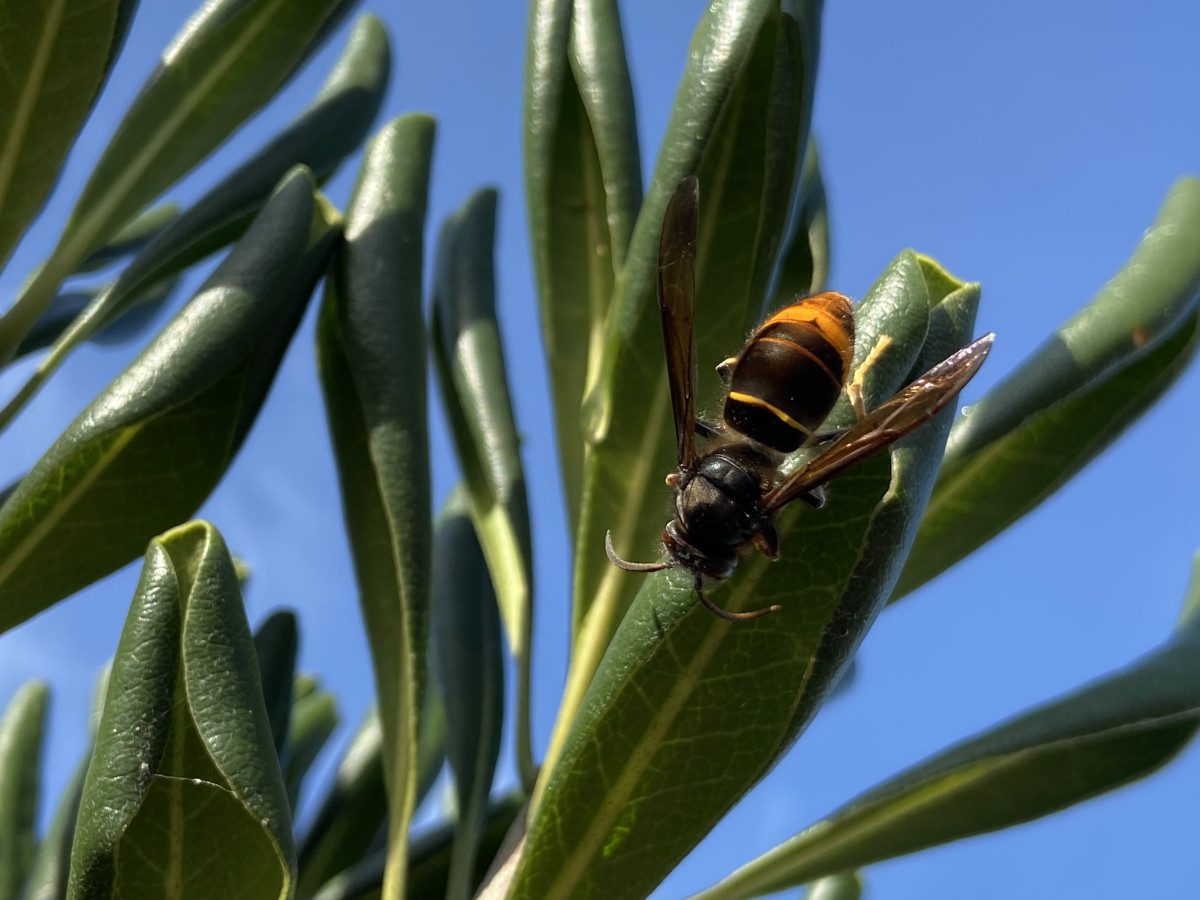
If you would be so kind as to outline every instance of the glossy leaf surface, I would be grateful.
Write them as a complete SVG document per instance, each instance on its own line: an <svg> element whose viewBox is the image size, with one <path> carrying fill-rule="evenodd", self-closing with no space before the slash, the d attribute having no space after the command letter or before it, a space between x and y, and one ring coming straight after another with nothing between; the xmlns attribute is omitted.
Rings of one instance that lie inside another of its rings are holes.
<svg viewBox="0 0 1200 900"><path fill-rule="evenodd" d="M783 554L774 564L755 552L730 580L710 592L715 603L734 612L778 603L783 610L750 623L717 619L697 602L689 575L671 570L649 576L602 662L540 801L511 896L515 898L642 898L770 767L807 725L831 689L891 589L933 481L952 411L947 409L883 453L832 482L828 504L818 511L794 502L778 518ZM979 286L959 284L930 262L906 251L887 269L858 307L856 361L861 362L883 333L893 339L864 380L868 406L875 405L971 339ZM854 419L844 397L826 424L838 428Z"/></svg>
<svg viewBox="0 0 1200 900"><path fill-rule="evenodd" d="M350 34L346 47L313 103L282 132L222 180L183 213L161 228L108 288L98 293L56 339L52 350L0 414L0 427L14 416L80 343L116 329L133 314L129 307L145 303L160 284L241 237L286 172L296 165L307 165L319 181L330 176L345 157L360 148L383 100L390 71L390 48L382 24L372 16L361 17ZM38 319L40 325L51 310Z"/></svg>
<svg viewBox="0 0 1200 900"><path fill-rule="evenodd" d="M205 522L192 522L151 541L114 661L93 759L85 784L73 851L69 895L73 898L175 898L229 896L289 897L294 875L290 814L263 700L254 649L231 560L220 534Z"/></svg>
<svg viewBox="0 0 1200 900"><path fill-rule="evenodd" d="M641 578L612 567L604 553L605 535L611 529L616 552L628 560L654 554L670 508L669 495L659 490L664 476L676 467L675 448L655 287L659 238L667 199L685 175L696 173L700 181L700 227L697 251L696 357L699 366L698 409L710 413L721 388L713 367L741 345L749 329L760 321L779 256L807 134L817 56L820 2L778 4L769 0L711 3L695 34L648 193L639 214L607 320L595 385L585 400L583 416L587 450L580 519L575 545L574 620L579 624L568 689L551 748L557 747L603 652L638 589Z"/></svg>
<svg viewBox="0 0 1200 900"><path fill-rule="evenodd" d="M1112 442L1160 397L1195 357L1200 306L1200 180L1189 178L1176 182L1130 260L1092 300L1016 370L978 402L955 425L947 445L946 460L909 561L897 587L898 598L960 560L1041 503Z"/></svg>
<svg viewBox="0 0 1200 900"><path fill-rule="evenodd" d="M314 204L312 178L302 171L287 177L246 236L191 300L130 365L71 423L0 508L0 629L7 629L137 557L150 537L191 515L220 479L255 418L325 260L335 229ZM111 528L113 517L121 518L122 528Z"/></svg>
<svg viewBox="0 0 1200 900"><path fill-rule="evenodd" d="M526 194L543 338L554 401L556 431L569 527L572 533L578 520L584 452L580 404L596 374L607 310L641 203L642 184L634 104L616 0L536 0L531 5L525 84L525 170Z"/></svg>
<svg viewBox="0 0 1200 900"><path fill-rule="evenodd" d="M82 4L23 2L4 2L0 19L0 58L4 61L0 87L0 270L5 265L12 250L57 180L61 167L98 94L124 38L125 29L136 3L129 0L101 0Z"/></svg>
<svg viewBox="0 0 1200 900"><path fill-rule="evenodd" d="M343 506L371 653L385 749L385 775L390 797L389 876L386 896L399 898L403 893L404 853L416 793L418 732L429 604L431 522L426 400L426 345L421 304L423 237L434 133L434 120L421 114L396 118L370 143L347 214L345 239L339 247L321 311L318 332L318 355L327 414L337 459Z"/></svg>
<svg viewBox="0 0 1200 900"><path fill-rule="evenodd" d="M312 52L348 4L348 0L215 0L200 7L178 34L119 125L85 186L51 257L0 322L0 360L6 360L52 298L62 280L117 229L202 160L269 99Z"/></svg>
<svg viewBox="0 0 1200 900"><path fill-rule="evenodd" d="M1008 721L939 754L863 794L823 820L696 896L696 900L739 900L777 891L835 872L1038 818L1121 786L1156 770L1178 754L1200 727L1200 560L1197 556L1187 599L1174 634L1165 644L1127 668Z"/></svg>

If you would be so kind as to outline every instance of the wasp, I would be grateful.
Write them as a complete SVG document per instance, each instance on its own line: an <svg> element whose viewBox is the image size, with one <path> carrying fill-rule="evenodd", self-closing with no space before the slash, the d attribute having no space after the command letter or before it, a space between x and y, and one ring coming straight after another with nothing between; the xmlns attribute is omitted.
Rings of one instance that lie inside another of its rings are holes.
<svg viewBox="0 0 1200 900"><path fill-rule="evenodd" d="M776 560L781 543L773 519L782 508L799 497L817 508L824 503L823 485L922 425L948 404L977 372L990 350L994 336L988 333L941 362L870 412L862 400L863 374L890 340L884 336L851 378L854 349L854 316L850 299L834 291L798 299L768 317L737 354L716 367L726 388L719 422L697 419L694 392L694 337L695 263L699 210L699 184L694 174L681 182L668 202L660 237L657 288L677 442L677 470L665 479L675 492L675 515L662 533L663 560L642 564L621 559L613 549L611 531L606 537L606 551L613 564L628 571L649 572L678 567L691 575L701 603L721 618L742 622L779 610L778 606L736 613L714 604L705 594L703 581L729 578L749 546ZM845 389L857 414L857 422L845 430L822 435L817 431ZM817 455L786 475L780 471L785 455L802 448L814 449ZM707 442L704 450L696 449L697 433Z"/></svg>

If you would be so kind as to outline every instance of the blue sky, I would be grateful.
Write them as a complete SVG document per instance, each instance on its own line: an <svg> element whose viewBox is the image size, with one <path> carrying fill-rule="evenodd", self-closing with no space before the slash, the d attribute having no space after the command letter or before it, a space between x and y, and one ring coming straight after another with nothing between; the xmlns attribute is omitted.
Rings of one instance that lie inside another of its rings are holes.
<svg viewBox="0 0 1200 900"><path fill-rule="evenodd" d="M1190 4L1026 2L975 3L828 3L814 121L829 195L833 252L831 286L857 298L898 250L911 246L984 287L979 329L998 333L992 359L964 394L968 403L1009 371L1098 289L1127 258L1175 177L1200 171L1200 121L1193 103L1200 80L1200 10ZM655 894L670 899L701 888L883 778L959 739L1121 665L1151 649L1170 632L1200 537L1197 403L1200 371L1195 366L1149 415L1048 503L948 574L882 616L862 646L854 688L831 703L780 766ZM411 109L432 112L439 120L428 234L479 185L499 186L498 300L530 486L537 572L535 739L544 748L565 672L569 566L525 225L520 156L524 3L369 4L389 25L394 51L393 86L380 121ZM370 671L356 601L313 360L311 313L294 343L259 422L222 486L201 511L255 569L246 604L253 624L280 604L301 610L303 669L317 672L343 703L342 742L368 702ZM1200 747L1192 746L1164 772L1144 782L1040 822L873 867L866 874L870 896L940 898L1183 896L1196 890L1195 838L1200 828ZM131 566L0 639L0 700L33 675L48 678L55 689L45 782L47 799L56 797L81 751L91 679L115 646L137 574ZM124 109L187 14L187 5L144 3L115 74L69 161L56 195L0 280L0 305L7 305L24 276L47 254L83 181ZM702 3L641 0L622 7L646 169L651 166ZM0 485L24 470L129 357L128 347L80 351L0 441ZM279 98L172 197L188 201L306 104L341 48L344 28ZM433 443L435 502L447 495L456 477L445 429L435 413ZM326 187L335 202L344 203L354 174L352 166ZM0 397L17 388L25 368L0 376Z"/></svg>

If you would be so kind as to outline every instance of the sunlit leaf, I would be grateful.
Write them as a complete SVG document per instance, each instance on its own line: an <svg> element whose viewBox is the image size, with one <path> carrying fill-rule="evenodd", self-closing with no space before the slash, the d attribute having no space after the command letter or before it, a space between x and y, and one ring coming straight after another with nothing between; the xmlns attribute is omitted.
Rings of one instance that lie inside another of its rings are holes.
<svg viewBox="0 0 1200 900"><path fill-rule="evenodd" d="M285 179L252 228L182 310L145 349L74 421L12 492L0 512L0 629L7 629L137 557L151 536L191 515L217 484L253 423L336 234L323 205L314 203L312 177L300 170Z"/></svg>
<svg viewBox="0 0 1200 900"><path fill-rule="evenodd" d="M832 688L891 589L932 484L952 412L948 407L929 423L829 485L829 503L821 510L794 503L778 517L783 554L776 563L755 552L712 596L717 604L736 612L779 603L781 611L749 623L720 620L698 603L689 574L673 570L649 576L603 659L536 810L511 896L515 900L643 898L773 764L807 725ZM901 254L870 290L857 310L856 361L861 362L883 333L892 339L865 379L867 405L872 406L970 340L979 294L978 285L962 284L910 251ZM854 420L844 397L827 423L836 428Z"/></svg>
<svg viewBox="0 0 1200 900"><path fill-rule="evenodd" d="M218 532L205 522L192 522L151 541L114 662L93 760L84 787L71 864L70 896L77 898L258 896L289 897L294 877L290 814L260 687L254 649L230 556Z"/></svg>

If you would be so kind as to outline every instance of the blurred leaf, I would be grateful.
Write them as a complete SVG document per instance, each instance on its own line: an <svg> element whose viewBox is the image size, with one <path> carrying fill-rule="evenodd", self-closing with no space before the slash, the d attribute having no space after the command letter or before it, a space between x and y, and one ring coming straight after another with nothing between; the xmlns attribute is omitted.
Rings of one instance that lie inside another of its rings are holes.
<svg viewBox="0 0 1200 900"><path fill-rule="evenodd" d="M325 796L299 849L299 878L296 895L302 898L310 897L328 880L364 859L375 837L386 822L388 805L384 779L382 752L382 732L377 710L372 708L354 736L339 765L332 784Z"/></svg>
<svg viewBox="0 0 1200 900"><path fill-rule="evenodd" d="M1182 615L1172 637L1156 650L1130 666L1059 699L1019 715L884 782L696 897L706 900L734 900L782 890L834 872L914 852L946 842L1019 824L1057 811L1143 777L1168 762L1192 739L1200 725L1200 559L1197 555Z"/></svg>
<svg viewBox="0 0 1200 900"><path fill-rule="evenodd" d="M111 286L107 289L88 291L75 291L57 295L48 308L17 347L14 360L41 350L55 343L98 297L111 290ZM138 336L148 327L174 291L179 279L175 276L150 285L127 305L121 315L90 337L95 343L103 345L117 344ZM32 394L23 388L19 395L21 406L8 405L0 415L0 428L20 409ZM36 388L58 365L48 367L44 360L35 371Z"/></svg>
<svg viewBox="0 0 1200 900"><path fill-rule="evenodd" d="M35 860L22 896L23 900L63 900L67 895L71 851L86 775L92 758L96 735L106 696L111 666L106 664L98 673L93 690L92 707L89 714L87 747L61 797L50 827L38 845Z"/></svg>
<svg viewBox="0 0 1200 900"><path fill-rule="evenodd" d="M73 422L26 476L0 510L0 630L6 630L133 559L154 533L189 516L217 484L252 424L336 234L323 205L315 205L310 175L300 170L286 178L245 237L184 308L145 349ZM112 528L114 517L121 519L121 528Z"/></svg>
<svg viewBox="0 0 1200 900"><path fill-rule="evenodd" d="M444 224L439 241L433 294L432 341L444 406L466 487L472 517L496 590L510 649L517 662L516 758L523 785L531 787L535 776L530 733L530 645L533 613L532 554L528 504L517 431L508 389L508 379L496 313L493 257L497 194L489 188L478 192Z"/></svg>
<svg viewBox="0 0 1200 900"><path fill-rule="evenodd" d="M94 169L51 256L0 323L0 361L8 361L21 339L49 304L63 278L138 211L205 158L240 125L270 99L326 36L328 28L348 9L350 0L214 0L201 6L163 53L161 61L124 117Z"/></svg>
<svg viewBox="0 0 1200 900"><path fill-rule="evenodd" d="M101 88L124 37L126 27L136 5L135 0L100 0L83 4L8 2L0 16L0 57L3 61L4 77L0 81L0 270L57 180L60 169Z"/></svg>
<svg viewBox="0 0 1200 900"><path fill-rule="evenodd" d="M24 900L61 900L66 897L68 881L71 851L84 782L91 758L91 741L88 748L64 790L48 830L38 845L30 873L20 897Z"/></svg>
<svg viewBox="0 0 1200 900"><path fill-rule="evenodd" d="M1145 234L1128 262L1088 305L956 423L947 446L945 462L911 556L896 589L897 598L915 589L982 545L1046 499L1111 443L1163 394L1195 356L1198 311L1200 307L1200 180L1186 177L1173 185L1152 227Z"/></svg>
<svg viewBox="0 0 1200 900"><path fill-rule="evenodd" d="M141 897L206 898L226 896L288 897L294 882L294 862L289 811L264 705L253 645L229 554L219 533L205 522L190 522L151 541L117 651L94 756L86 779L72 857L70 896L77 898Z"/></svg>
<svg viewBox="0 0 1200 900"><path fill-rule="evenodd" d="M569 680L548 758L553 761L600 658L638 590L642 578L612 567L604 552L605 533L611 529L617 553L634 560L654 551L670 509L670 493L660 489L663 477L676 467L676 453L655 291L659 237L667 199L685 175L698 174L702 196L697 261L696 359L700 365L696 392L701 410L715 402L721 387L713 367L741 345L748 330L760 321L780 252L808 129L819 40L820 2L735 1L711 3L694 36L649 191L640 212L606 323L604 340L594 385L584 402L583 425L587 448L579 528L576 532L573 620L577 625Z"/></svg>
<svg viewBox="0 0 1200 900"><path fill-rule="evenodd" d="M538 288L542 330L554 400L559 456L569 526L573 535L578 520L584 448L580 417L582 400L597 366L605 316L641 202L642 181L634 104L616 0L537 0L531 6L525 81L525 181L530 234Z"/></svg>
<svg viewBox="0 0 1200 900"><path fill-rule="evenodd" d="M414 809L420 806L435 783L443 767L446 756L446 712L443 695L435 677L426 681L418 733L417 776L417 786ZM427 667L431 672L436 670L427 656Z"/></svg>
<svg viewBox="0 0 1200 900"><path fill-rule="evenodd" d="M41 755L49 693L49 686L41 681L30 681L21 686L9 703L0 722L0 899L16 900L33 866L35 853L35 835Z"/></svg>
<svg viewBox="0 0 1200 900"><path fill-rule="evenodd" d="M119 260L138 253L181 214L178 205L173 202L166 202L148 209L133 218L120 228L100 247L87 256L76 268L74 274L85 274L109 267Z"/></svg>
<svg viewBox="0 0 1200 900"><path fill-rule="evenodd" d="M335 731L339 721L336 698L328 691L319 689L297 698L293 704L287 741L288 750L283 768L285 785L291 809L297 809L304 779L319 754Z"/></svg>
<svg viewBox="0 0 1200 900"><path fill-rule="evenodd" d="M785 305L797 297L815 294L825 290L829 269L830 248L828 215L824 185L820 170L816 143L810 138L804 157L801 177L797 185L796 202L790 235L786 238L772 304L773 308Z"/></svg>
<svg viewBox="0 0 1200 900"><path fill-rule="evenodd" d="M442 900L446 895L446 887L450 869L454 827L448 824L430 831L416 840L411 850L412 869L410 878L411 900ZM510 793L488 805L480 837L473 883L474 890L482 884L484 877L514 824L524 809L524 799L520 793Z"/></svg>
<svg viewBox="0 0 1200 900"><path fill-rule="evenodd" d="M292 708L295 668L299 642L299 632L295 613L290 610L282 609L274 612L266 618L253 634L264 698L276 753L281 759L285 758ZM240 591L244 591L244 580L238 572L236 559L234 563Z"/></svg>
<svg viewBox="0 0 1200 900"><path fill-rule="evenodd" d="M430 483L427 433L425 328L421 309L423 238L435 124L429 116L411 115L395 119L370 143L347 214L345 240L339 247L320 314L317 342L325 404L338 467L343 506L374 669L385 750L385 779L389 794L389 876L384 896L398 899L404 893L405 851L416 788L418 731L428 621L431 539Z"/></svg>
<svg viewBox="0 0 1200 900"><path fill-rule="evenodd" d="M307 165L319 181L331 175L346 156L358 150L382 103L390 70L390 51L383 25L371 15L359 18L339 59L311 106L270 142L210 190L201 199L162 230L107 289L96 296L55 343L53 349L0 414L0 428L20 410L77 346L118 317L158 282L175 275L240 238L287 171L296 164Z"/></svg>
<svg viewBox="0 0 1200 900"><path fill-rule="evenodd" d="M446 712L446 755L454 776L457 819L445 900L467 900L472 896L479 845L499 750L503 721L504 691L503 643L493 583L469 513L466 492L460 487L451 497L441 515L435 532L432 637L437 649L435 659Z"/></svg>
<svg viewBox="0 0 1200 900"><path fill-rule="evenodd" d="M698 603L689 574L670 570L650 576L614 638L583 703L535 814L510 897L514 900L571 900L642 898L773 765L815 715L889 593L931 487L949 423L949 410L833 483L828 504L820 510L793 503L778 518L783 553L776 563L757 553L745 560L734 577L712 591L715 603L735 611L779 603L782 611L752 622L730 622L715 617ZM979 296L978 285L960 284L907 250L882 275L857 309L856 361L860 362L884 333L893 339L865 382L867 404L875 405L969 339ZM828 421L835 428L854 420L844 396Z"/></svg>

